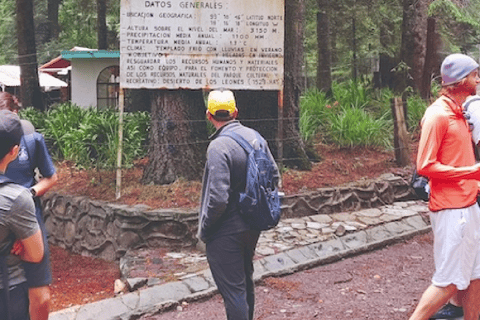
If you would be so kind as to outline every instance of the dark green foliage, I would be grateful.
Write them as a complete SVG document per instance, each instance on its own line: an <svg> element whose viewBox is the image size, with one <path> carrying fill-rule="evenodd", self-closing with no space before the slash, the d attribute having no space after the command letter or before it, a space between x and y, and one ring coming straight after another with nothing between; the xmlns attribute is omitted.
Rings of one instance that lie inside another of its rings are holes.
<svg viewBox="0 0 480 320"><path fill-rule="evenodd" d="M341 147L366 146L375 146L391 148L393 140L393 123L391 111L391 101L394 95L390 89L375 90L366 82L347 81L346 83L333 83L333 98L327 98L325 93L315 90L309 90L302 96L300 106L300 131L304 140L311 141L315 135L325 142L332 143ZM427 105L427 103L419 97L414 95L407 100L409 129L412 131L416 130Z"/></svg>
<svg viewBox="0 0 480 320"><path fill-rule="evenodd" d="M74 161L78 166L87 167L107 168L111 169L115 168L117 159L119 113L111 109L99 110L91 108L85 109L69 103L57 104L44 114L31 108L22 110L21 116L31 121L39 132L43 134L53 156L58 160L67 160ZM147 154L148 134L150 123L150 115L146 112L132 112L124 114L122 164L127 167L132 165L134 160L142 158Z"/></svg>

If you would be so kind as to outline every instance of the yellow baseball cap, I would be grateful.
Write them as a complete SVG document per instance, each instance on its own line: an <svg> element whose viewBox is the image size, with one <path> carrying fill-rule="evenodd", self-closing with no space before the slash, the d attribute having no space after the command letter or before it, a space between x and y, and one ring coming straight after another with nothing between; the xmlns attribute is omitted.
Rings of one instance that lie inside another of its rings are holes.
<svg viewBox="0 0 480 320"><path fill-rule="evenodd" d="M209 93L208 98L208 111L213 115L215 115L217 111L226 111L230 114L234 113L236 109L236 105L234 96L231 90L214 90Z"/></svg>

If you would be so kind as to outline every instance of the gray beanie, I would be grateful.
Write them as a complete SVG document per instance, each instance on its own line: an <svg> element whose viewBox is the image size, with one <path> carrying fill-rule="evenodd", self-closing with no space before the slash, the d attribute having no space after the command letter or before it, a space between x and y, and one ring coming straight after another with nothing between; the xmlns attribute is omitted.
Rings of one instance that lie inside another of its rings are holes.
<svg viewBox="0 0 480 320"><path fill-rule="evenodd" d="M446 57L441 66L442 85L445 86L453 84L458 82L469 75L473 71L479 67L478 63L470 57L466 55L457 53L458 54L452 54Z"/></svg>

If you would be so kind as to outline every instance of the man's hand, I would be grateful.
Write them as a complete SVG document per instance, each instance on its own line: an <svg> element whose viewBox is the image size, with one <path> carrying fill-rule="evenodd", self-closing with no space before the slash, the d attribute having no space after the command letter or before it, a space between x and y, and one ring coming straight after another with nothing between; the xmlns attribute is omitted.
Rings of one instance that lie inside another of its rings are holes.
<svg viewBox="0 0 480 320"><path fill-rule="evenodd" d="M18 240L13 244L13 246L10 253L13 255L17 255L19 256L24 254L24 247L22 243Z"/></svg>

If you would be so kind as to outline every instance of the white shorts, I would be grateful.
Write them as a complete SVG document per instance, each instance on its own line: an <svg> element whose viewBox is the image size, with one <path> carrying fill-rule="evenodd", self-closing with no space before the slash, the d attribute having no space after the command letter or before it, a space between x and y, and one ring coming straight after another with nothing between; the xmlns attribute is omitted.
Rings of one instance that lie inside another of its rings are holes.
<svg viewBox="0 0 480 320"><path fill-rule="evenodd" d="M457 209L449 209L429 214L434 236L434 250L435 272L432 279L432 284L439 287L445 287L452 284L456 285L458 290L463 290L467 288L471 280L480 279L480 207L476 204L467 208Z"/></svg>

